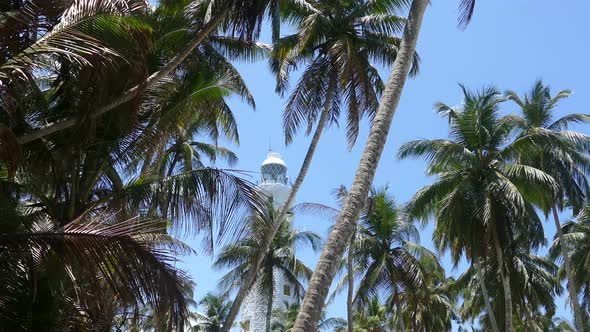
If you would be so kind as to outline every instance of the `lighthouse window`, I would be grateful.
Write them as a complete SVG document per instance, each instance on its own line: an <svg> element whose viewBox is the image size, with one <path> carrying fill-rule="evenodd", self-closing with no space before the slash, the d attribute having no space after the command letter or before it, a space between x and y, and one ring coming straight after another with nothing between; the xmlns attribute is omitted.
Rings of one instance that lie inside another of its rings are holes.
<svg viewBox="0 0 590 332"><path fill-rule="evenodd" d="M277 164L269 164L262 166L262 173L263 181L267 182L282 183L286 183L286 170L284 166Z"/></svg>
<svg viewBox="0 0 590 332"><path fill-rule="evenodd" d="M242 325L243 331L250 331L250 320L245 320L247 321L244 321Z"/></svg>
<svg viewBox="0 0 590 332"><path fill-rule="evenodd" d="M291 289L289 285L284 285L284 295L287 296L291 296Z"/></svg>

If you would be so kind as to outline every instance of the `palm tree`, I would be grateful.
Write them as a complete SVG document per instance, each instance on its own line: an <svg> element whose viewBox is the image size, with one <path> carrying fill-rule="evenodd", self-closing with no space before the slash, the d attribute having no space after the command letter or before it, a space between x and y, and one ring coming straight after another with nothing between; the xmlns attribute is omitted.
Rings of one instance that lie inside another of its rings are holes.
<svg viewBox="0 0 590 332"><path fill-rule="evenodd" d="M494 88L488 88L474 94L463 87L464 99L462 109L454 109L441 103L437 105L438 111L449 119L451 139L419 140L406 143L399 150L399 158L423 157L428 160L428 174L438 176L436 182L419 190L409 204L409 210L412 215L426 221L430 216L434 216L436 224L433 239L440 250L450 249L452 259L456 265L463 254L474 264L492 257L497 260L497 271L501 277L506 321L505 331L513 331L513 302L510 285L508 262L505 258L506 250L514 246L521 246L527 250L535 249L543 242L542 224L535 211L533 204L541 207L557 192L557 184L551 176L535 168L514 162L520 152L538 148L533 139L527 135L510 143L510 136L515 127L513 116L502 117L498 115L499 105L503 100Z"/></svg>
<svg viewBox="0 0 590 332"><path fill-rule="evenodd" d="M388 325L388 321L390 317L387 307L381 304L378 297L373 297L362 307L362 311L358 312L355 317L354 327L354 331L363 332L383 332L387 331Z"/></svg>
<svg viewBox="0 0 590 332"><path fill-rule="evenodd" d="M411 288L405 289L400 295L400 300L405 304L406 314L402 318L406 320L405 325L411 327L411 331L450 331L452 327L452 321L456 316L455 300L456 296L455 291L453 288L455 281L453 278L446 278L444 270L438 261L422 257L419 261L420 269L424 271L423 275L424 281L421 287Z"/></svg>
<svg viewBox="0 0 590 332"><path fill-rule="evenodd" d="M258 195L253 185L227 172L202 167L207 158L186 158L190 151L181 155L173 148L180 140L210 152L211 157L228 155L217 147L216 138L222 136L237 140L237 131L232 127L231 112L223 98L235 94L252 103L251 97L239 75L225 58L256 54L257 48L241 40L213 35L190 54L179 70L146 91L141 97L120 106L97 121L89 121L97 104L117 96L139 82L159 64L153 59L168 59L171 32L182 40L188 26L174 18L172 26L161 25L143 10L120 13L113 8L76 5L62 7L17 5L15 15L27 14L29 10L47 10L47 21L40 24L46 30L12 50L2 60L1 112L2 134L14 142L14 134L27 134L49 119L66 119L74 114L80 115L80 125L29 143L21 150L3 150L0 195L4 221L1 228L2 281L21 293L4 293L2 317L8 317L5 326L39 326L51 330L79 329L82 324L110 327L117 312L138 310L146 304L161 317L169 317L169 327L181 329L188 312L185 293L178 282L183 273L171 264L173 255L188 249L167 233L208 230L219 229L223 234ZM157 163L170 155L194 161L184 169L172 166L173 161ZM198 145L193 139L198 135L214 141L211 145ZM145 147L150 144L159 148L147 159ZM65 54L59 47L67 44L73 45ZM158 165L167 164L166 173L159 173ZM67 14L61 22L56 18L68 8ZM96 6L114 1L98 1ZM22 34L2 29L3 33ZM39 304L36 308L26 301Z"/></svg>
<svg viewBox="0 0 590 332"><path fill-rule="evenodd" d="M354 225L363 208L362 203L368 193L376 171L399 100L409 72L412 65L422 21L428 1L418 0L413 0L410 6L407 22L399 46L390 76L384 89L383 96L381 100L351 188L351 194L348 198L339 216L335 230L331 233L310 283L309 290L302 306L296 325L296 332L306 331L306 327L311 327L318 318L317 313L326 298L329 287L337 271L338 263L344 252L347 242L354 230ZM473 16L475 5L475 0L460 0L460 8L459 25L464 28ZM370 1L371 5L382 6L408 2L386 0Z"/></svg>
<svg viewBox="0 0 590 332"><path fill-rule="evenodd" d="M392 71L375 115L370 133L350 191L334 229L331 233L314 272L293 331L300 332L308 331L317 322L319 310L323 305L331 283L335 276L339 262L354 231L354 227L363 207L363 203L367 196L376 171L377 165L383 151L389 129L406 80L414 59L417 42L422 20L428 1L424 0L413 0L409 12L403 35L399 43ZM399 3L390 0L366 2L368 6L386 6Z"/></svg>
<svg viewBox="0 0 590 332"><path fill-rule="evenodd" d="M266 321L266 331L270 331L272 314L275 284L274 276L276 271L282 274L286 281L298 296L303 296L303 280L307 280L311 274L311 269L296 257L296 248L300 245L307 244L314 250L318 250L320 243L320 238L317 234L307 231L300 231L293 228L289 217L277 220L278 212L269 199L268 203L253 213L247 220L247 233L239 240L224 247L216 259L214 267L218 269L231 268L229 272L223 276L220 285L229 292L243 286L244 276L248 275L253 268L256 272L258 285L257 289L267 296ZM262 244L262 239L271 231L276 223L280 223L279 232L273 241L271 248L267 250ZM259 268L254 264L259 256L263 256L262 264Z"/></svg>
<svg viewBox="0 0 590 332"><path fill-rule="evenodd" d="M286 304L285 305L285 309L275 309L273 313L274 320L272 327L272 332L287 332L291 331L300 307L300 303ZM347 324L344 319L336 317L330 317L326 318L326 314L324 310L316 328L314 331L332 330L333 331L342 327Z"/></svg>
<svg viewBox="0 0 590 332"><path fill-rule="evenodd" d="M397 55L400 41L395 35L403 26L404 20L392 14L399 6L398 1L375 2L371 1L328 1L304 0L295 5L284 8L284 16L290 21L297 25L297 33L279 39L275 44L271 60L271 68L277 75L277 92L282 94L287 90L290 72L299 66L306 66L301 78L291 94L283 115L286 144L291 143L298 130L303 126L307 128L306 133L310 134L315 124L315 131L290 194L279 213L280 219L286 214L305 178L321 136L326 126L338 123L341 107L347 107L347 133L349 146L353 145L358 135L359 123L363 117L374 118L383 84L377 70L371 63L376 61L390 67ZM255 276L252 274L245 277L244 287L240 289L234 301L234 307L228 323L232 322ZM278 230L278 224L264 241L264 246L268 247ZM413 69L410 74L416 74L418 59L412 54Z"/></svg>
<svg viewBox="0 0 590 332"><path fill-rule="evenodd" d="M112 55L117 53L103 52L105 48L94 39L88 38L71 30L72 25L83 24L88 27L100 27L104 31L109 28L120 34L129 27L116 26L117 22L126 22L127 16L132 18L130 25L133 29L137 22L135 18L151 14L147 1L140 0L74 1L61 1L59 6L36 6L18 2L12 6L11 20L24 22L9 31L13 36L32 35L39 38L28 45L29 49L10 53L10 59L0 65L1 76L22 73L23 66L29 65L33 54L63 55L87 64L93 64L86 57L97 57L104 53ZM180 1L162 1L158 4L169 9L174 6L174 10L162 10L161 23L166 24L170 14L187 17L188 26L184 26L167 36L170 40L183 41L181 49L176 48L166 56L158 67L133 85L128 86L117 96L104 100L103 104L93 106L88 113L88 119L95 119L136 99L145 91L155 86L176 70L186 59L212 32L221 27L233 35L250 41L258 35L264 14L271 8L278 8L278 2L265 0L232 1L217 0L199 1L178 0ZM78 124L78 117L68 114L41 126L36 125L26 132L19 132L17 142L24 144L66 129L70 129ZM99 24L91 22L100 18L105 12L122 15L126 18L113 20ZM73 52L63 45L77 45ZM65 12L60 23L54 19L59 17ZM53 20L44 20L46 12ZM189 36L188 40L178 36ZM35 20L41 21L39 25Z"/></svg>
<svg viewBox="0 0 590 332"><path fill-rule="evenodd" d="M370 195L370 206L366 215L362 217L358 229L358 233L353 253L354 260L359 271L354 271L361 275L354 302L361 307L374 296L386 292L391 292L391 303L396 309L399 327L401 331L405 330L405 323L401 314L405 309L401 297L401 293L423 287L426 271L421 271L420 259L426 259L438 264L435 255L417 243L419 236L418 230L387 191L387 186L377 189L373 189Z"/></svg>
<svg viewBox="0 0 590 332"><path fill-rule="evenodd" d="M198 331L209 332L217 332L221 331L221 328L232 305L227 300L227 295L215 295L211 293L207 293L199 303L199 305L204 307L205 312L196 312L196 324L190 330L196 332Z"/></svg>
<svg viewBox="0 0 590 332"><path fill-rule="evenodd" d="M149 306L145 306L136 311L134 308L118 308L114 323L111 330L116 331L160 331L167 330L174 326L170 326L170 311L154 311ZM195 283L186 276L179 276L181 285L188 307L192 308L197 306L197 302L193 301ZM189 329L196 318L195 313L189 311L184 323Z"/></svg>
<svg viewBox="0 0 590 332"><path fill-rule="evenodd" d="M522 163L532 166L549 174L557 180L560 186L560 192L550 204L559 239L562 235L561 227L557 210L563 210L565 199L574 209L574 214L578 211L590 191L590 187L586 178L590 165L590 160L587 155L590 147L590 137L576 132L568 131L569 124L578 123L585 123L590 122L590 116L585 114L569 114L554 121L555 108L560 100L567 97L572 93L568 90L559 91L555 96L551 96L550 88L546 86L539 79L528 94L521 98L514 92L510 91L506 93L507 97L518 105L522 111L521 135L532 135L547 136L550 144L546 144L536 153L528 153L522 156ZM581 311L577 297L577 293L572 279L571 264L567 246L561 246L568 284L569 300L576 324L581 331L583 324Z"/></svg>
<svg viewBox="0 0 590 332"><path fill-rule="evenodd" d="M590 241L590 208L586 205L580 211L574 221L568 221L562 225L562 237L556 237L550 251L550 257L556 258L561 256L562 246L568 245L570 253L571 263L571 275L575 293L576 299L578 298L578 294L582 294L582 305L584 309L582 313L582 322L587 322L590 315ZM582 324L582 330L587 327Z"/></svg>
<svg viewBox="0 0 590 332"><path fill-rule="evenodd" d="M519 318L515 322L515 330L523 329L526 331L543 329L541 322L544 316L551 315L556 311L555 297L561 294L562 290L557 274L557 266L547 259L527 252L522 248L516 247L507 252L506 259L511 263L507 264L515 314ZM464 320L480 317L480 325L488 329L490 328L490 320L486 313L481 317L481 311L485 312L483 294L484 290L480 288L480 283L477 279L476 270L472 267L457 279L454 288L463 293L464 300L461 310L461 315ZM487 266L484 273L487 285L492 286L487 289L497 290L490 294L494 300L493 305L495 316L503 320L507 318L503 315L501 283L496 272L497 266Z"/></svg>

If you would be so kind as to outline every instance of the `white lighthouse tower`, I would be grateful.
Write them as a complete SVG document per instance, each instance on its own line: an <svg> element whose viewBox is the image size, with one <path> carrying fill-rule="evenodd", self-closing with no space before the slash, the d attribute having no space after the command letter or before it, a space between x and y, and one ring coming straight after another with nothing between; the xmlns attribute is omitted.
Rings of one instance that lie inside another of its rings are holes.
<svg viewBox="0 0 590 332"><path fill-rule="evenodd" d="M260 188L272 198L274 207L278 209L282 207L291 192L291 188L288 182L287 171L287 166L279 153L270 151L261 166L261 179L258 186ZM243 309L241 317L241 321L242 331L264 332L266 327L266 316L268 296L264 294L259 283L257 281L252 287L244 300ZM295 302L296 298L293 289L285 282L285 278L280 271L276 270L273 273L274 284L273 297L273 309L286 309L286 305Z"/></svg>

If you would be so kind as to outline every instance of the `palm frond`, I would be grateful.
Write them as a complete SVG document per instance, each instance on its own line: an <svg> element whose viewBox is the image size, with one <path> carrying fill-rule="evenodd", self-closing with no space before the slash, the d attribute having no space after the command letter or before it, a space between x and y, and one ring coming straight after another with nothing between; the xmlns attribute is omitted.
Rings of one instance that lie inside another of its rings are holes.
<svg viewBox="0 0 590 332"><path fill-rule="evenodd" d="M77 278L70 274L69 282L74 288L81 289L85 287L80 281L94 283L96 288L106 286L125 301L136 306L142 303L147 303L155 310L169 313L174 325L181 328L188 313L184 294L179 279L182 273L174 269L170 263L174 260L168 251L163 248L157 249L154 244L170 242L161 238L150 236L165 231L165 224L158 220L131 219L126 221L112 223L99 215L96 220L79 219L68 224L61 229L49 229L42 231L20 232L0 235L3 252L22 257L31 256L32 262L21 261L27 269L38 269L47 264L56 257L64 264L63 268L76 270ZM55 289L57 293L63 290Z"/></svg>

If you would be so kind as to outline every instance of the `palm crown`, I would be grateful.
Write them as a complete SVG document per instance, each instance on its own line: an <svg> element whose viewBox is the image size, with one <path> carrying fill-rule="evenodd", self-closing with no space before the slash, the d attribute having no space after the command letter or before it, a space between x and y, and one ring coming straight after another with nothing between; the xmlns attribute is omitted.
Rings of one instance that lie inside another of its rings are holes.
<svg viewBox="0 0 590 332"><path fill-rule="evenodd" d="M286 142L290 143L297 132L303 125L309 133L322 112L326 113L328 123L338 123L342 109L346 109L348 143L351 147L357 138L360 120L364 117L373 118L377 108L378 98L383 88L383 83L374 63L391 66L396 57L400 39L394 35L403 29L404 19L395 15L395 11L403 5L403 1L302 1L303 5L284 8L284 15L286 20L298 26L297 33L283 37L276 43L271 60L271 68L277 75L277 91L282 94L287 90L291 71L304 65L305 69L299 81L291 93L283 115ZM418 59L416 55L411 75L416 74L418 69Z"/></svg>
<svg viewBox="0 0 590 332"><path fill-rule="evenodd" d="M532 205L545 206L548 196L553 197L557 190L557 184L551 176L535 168L515 162L521 151L528 149L538 150L539 146L530 136L523 136L510 143L511 135L515 129L515 122L512 116L499 117L498 106L503 100L495 89L489 88L474 94L463 87L464 100L462 109L455 109L443 104L437 104L438 111L449 119L450 139L420 140L404 144L399 151L399 158L424 157L428 162L428 174L437 176L437 182L421 189L409 203L410 214L424 220L433 215L436 222L434 240L441 250L450 249L453 260L457 263L464 252L470 260L487 255L487 241L500 241L502 246L506 246L520 234L530 234L528 246L536 247L542 243L542 225Z"/></svg>

